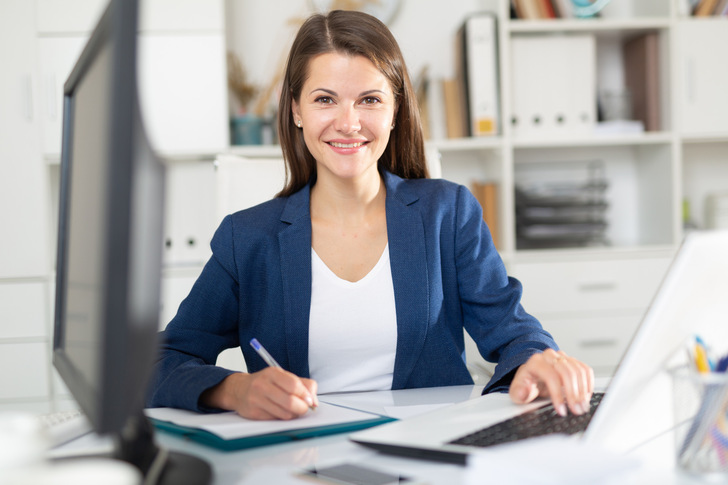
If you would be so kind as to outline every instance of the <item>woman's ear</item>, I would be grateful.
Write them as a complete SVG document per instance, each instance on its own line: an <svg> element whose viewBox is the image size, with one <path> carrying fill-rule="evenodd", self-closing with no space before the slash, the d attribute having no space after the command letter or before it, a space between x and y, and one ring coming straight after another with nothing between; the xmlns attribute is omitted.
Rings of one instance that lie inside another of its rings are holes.
<svg viewBox="0 0 728 485"><path fill-rule="evenodd" d="M302 118L300 112L300 108L298 104L295 99L292 99L291 104L291 108L293 119L293 123L300 128L302 123Z"/></svg>

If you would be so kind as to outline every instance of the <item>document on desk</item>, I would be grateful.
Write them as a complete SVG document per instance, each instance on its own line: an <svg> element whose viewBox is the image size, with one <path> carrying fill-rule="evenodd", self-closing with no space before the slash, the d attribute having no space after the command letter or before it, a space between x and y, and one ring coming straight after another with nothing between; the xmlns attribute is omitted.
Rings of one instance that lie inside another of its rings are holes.
<svg viewBox="0 0 728 485"><path fill-rule="evenodd" d="M297 419L285 421L277 420L262 421L246 419L233 412L204 414L190 411L170 408L146 408L145 413L158 429L180 435L206 445L225 450L237 450L332 434L356 431L395 420L393 418L321 402L318 408Z"/></svg>

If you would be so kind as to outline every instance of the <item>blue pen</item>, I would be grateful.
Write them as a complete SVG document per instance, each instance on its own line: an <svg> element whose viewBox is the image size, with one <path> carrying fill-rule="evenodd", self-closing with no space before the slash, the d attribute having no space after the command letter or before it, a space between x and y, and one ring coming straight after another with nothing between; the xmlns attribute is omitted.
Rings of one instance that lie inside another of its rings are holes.
<svg viewBox="0 0 728 485"><path fill-rule="evenodd" d="M716 363L715 372L717 372L722 373L727 371L728 369L728 354L720 359L719 360L717 364Z"/></svg>
<svg viewBox="0 0 728 485"><path fill-rule="evenodd" d="M266 363L270 367L283 368L262 345L258 342L256 338L250 340L250 344L258 354ZM306 399L307 403L312 411L316 409L313 404L313 400L309 395Z"/></svg>

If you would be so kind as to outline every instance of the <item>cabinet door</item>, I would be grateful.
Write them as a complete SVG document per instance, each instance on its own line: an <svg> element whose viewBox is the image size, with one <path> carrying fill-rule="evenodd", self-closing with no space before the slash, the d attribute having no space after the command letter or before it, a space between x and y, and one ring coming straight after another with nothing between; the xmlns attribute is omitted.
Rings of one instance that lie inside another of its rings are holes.
<svg viewBox="0 0 728 485"><path fill-rule="evenodd" d="M140 37L140 63L139 70L142 111L148 135L155 150L167 155L177 155L222 152L229 144L229 132L227 120L225 46L223 33L187 35L149 33Z"/></svg>
<svg viewBox="0 0 728 485"><path fill-rule="evenodd" d="M597 375L602 376L613 375L641 320L641 314L636 313L631 315L616 315L610 316L550 317L542 318L541 322L545 329L551 333L561 350L591 366Z"/></svg>
<svg viewBox="0 0 728 485"><path fill-rule="evenodd" d="M684 134L724 134L728 132L728 88L728 63L726 59L725 47L728 43L728 27L723 19L684 20L678 24L678 66L679 106L680 104L679 121L680 130Z"/></svg>
<svg viewBox="0 0 728 485"><path fill-rule="evenodd" d="M37 46L34 27L34 4L25 0L5 0L0 3L0 64L2 71L0 78L0 229L0 278L45 276L49 269L48 220L47 176L41 155L38 115L36 55Z"/></svg>
<svg viewBox="0 0 728 485"><path fill-rule="evenodd" d="M180 31L191 32L218 31L222 32L224 28L224 6L222 0L146 0L141 3L140 19L142 31L169 32Z"/></svg>
<svg viewBox="0 0 728 485"><path fill-rule="evenodd" d="M14 283L0 284L0 338L43 338L49 335L47 319L48 315L46 309L46 285L41 282L27 282L23 283Z"/></svg>
<svg viewBox="0 0 728 485"><path fill-rule="evenodd" d="M73 35L72 36L44 37L39 39L38 43L39 53L41 102L40 111L43 153L46 157L55 158L60 157L61 145L63 109L63 86L80 55L87 41L88 35Z"/></svg>
<svg viewBox="0 0 728 485"><path fill-rule="evenodd" d="M548 262L518 263L513 265L512 274L522 282L524 288L523 301L525 309L538 317L545 314L561 314L577 312L590 313L603 311L626 310L642 311L649 305L670 263L670 259L654 258L643 259L566 262Z"/></svg>
<svg viewBox="0 0 728 485"><path fill-rule="evenodd" d="M89 34L93 29L107 5L109 0L37 0L37 21L36 28L38 33L43 34Z"/></svg>
<svg viewBox="0 0 728 485"><path fill-rule="evenodd" d="M0 344L0 366L3 370L0 374L0 399L13 399L46 398L49 393L49 360L48 343L12 343ZM9 373L7 369L14 369Z"/></svg>

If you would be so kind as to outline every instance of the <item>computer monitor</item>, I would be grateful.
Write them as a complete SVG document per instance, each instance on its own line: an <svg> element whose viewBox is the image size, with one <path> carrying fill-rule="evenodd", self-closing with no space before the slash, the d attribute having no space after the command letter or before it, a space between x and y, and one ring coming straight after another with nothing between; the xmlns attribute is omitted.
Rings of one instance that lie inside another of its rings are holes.
<svg viewBox="0 0 728 485"><path fill-rule="evenodd" d="M143 414L144 399L157 352L163 236L164 188L165 170L148 143L141 120L137 82L138 0L111 0L97 25L64 86L64 102L53 359L56 369L97 433L113 435L117 443L116 456L135 465L145 474L155 474L150 483L204 483L211 477L209 467L203 460L176 455L166 460L168 453L155 446L152 427Z"/></svg>

